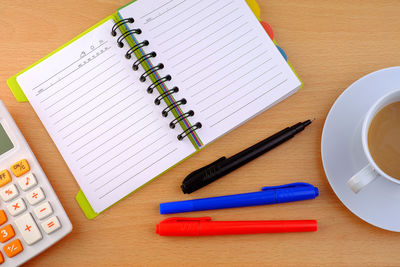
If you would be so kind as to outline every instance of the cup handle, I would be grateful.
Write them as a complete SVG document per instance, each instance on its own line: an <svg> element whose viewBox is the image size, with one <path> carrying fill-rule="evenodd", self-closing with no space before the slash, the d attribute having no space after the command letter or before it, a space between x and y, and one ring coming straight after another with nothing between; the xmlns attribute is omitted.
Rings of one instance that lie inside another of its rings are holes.
<svg viewBox="0 0 400 267"><path fill-rule="evenodd" d="M349 179L347 183L351 190L355 193L357 193L363 188L378 177L379 175L370 164L368 164L351 178Z"/></svg>

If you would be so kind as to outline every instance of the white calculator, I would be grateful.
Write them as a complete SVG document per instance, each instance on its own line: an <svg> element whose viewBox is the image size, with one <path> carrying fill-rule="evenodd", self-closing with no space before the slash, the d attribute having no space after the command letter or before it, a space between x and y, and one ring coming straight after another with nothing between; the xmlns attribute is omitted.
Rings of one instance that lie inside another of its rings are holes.
<svg viewBox="0 0 400 267"><path fill-rule="evenodd" d="M12 118L1 100L0 101L0 216L0 265L11 266L20 265L48 248L72 231L72 225L67 215L41 167L26 141Z"/></svg>

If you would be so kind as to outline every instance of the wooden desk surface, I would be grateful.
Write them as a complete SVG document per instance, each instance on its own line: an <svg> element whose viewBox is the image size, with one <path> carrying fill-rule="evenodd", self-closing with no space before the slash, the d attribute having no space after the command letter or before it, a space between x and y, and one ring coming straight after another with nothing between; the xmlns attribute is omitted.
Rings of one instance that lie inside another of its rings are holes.
<svg viewBox="0 0 400 267"><path fill-rule="evenodd" d="M1 0L0 5L0 95L40 162L71 219L74 226L73 232L54 246L29 262L28 266L76 266L85 264L89 266L122 265L205 265L209 264L242 265L268 264L275 265L398 265L400 260L399 234L376 228L362 221L345 208L330 188L323 170L320 153L320 139L324 120L331 106L344 89L363 75L382 68L399 65L400 51L400 0L351 0L347 1L291 0L278 1L259 0L263 19L271 24L275 31L277 40L287 53L292 64L304 83L304 88L293 96L215 142L92 221L86 219L74 199L79 188L61 156L33 110L28 103L17 103L6 84L6 79L33 63L125 4L128 0L56 1ZM158 206L160 202L254 191L264 186L281 184L304 180L319 187L321 196L311 201L277 205L193 213L187 216L212 216L215 220L318 219L319 229L316 233L305 233L188 238L160 237L155 234L155 225L166 217L159 215ZM231 155L292 123L314 117L317 121L296 138L200 191L188 196L181 193L179 186L185 174L223 155Z"/></svg>

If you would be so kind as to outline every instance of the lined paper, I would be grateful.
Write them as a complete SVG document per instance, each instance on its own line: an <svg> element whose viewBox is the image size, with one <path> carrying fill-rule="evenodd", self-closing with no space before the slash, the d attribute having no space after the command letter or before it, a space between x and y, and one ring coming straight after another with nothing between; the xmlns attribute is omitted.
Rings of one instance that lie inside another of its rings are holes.
<svg viewBox="0 0 400 267"><path fill-rule="evenodd" d="M195 118L191 118L191 122L202 121L203 128L197 131L204 142L209 143L232 129L293 93L300 87L301 83L285 61L256 18L244 0L152 0L139 0L119 11L123 18L133 17L135 21L134 28L140 28L144 31L140 38L150 41L150 46L146 49L157 52L157 60L165 64L165 71L172 76L172 81L167 86L178 86L180 90L180 95L188 100L187 109L195 110Z"/></svg>
<svg viewBox="0 0 400 267"><path fill-rule="evenodd" d="M161 117L161 107L154 107L154 96L145 93L149 83L140 83L139 78L140 72L134 72L131 67L134 60L125 59L124 54L129 47L126 42L123 50L117 46L116 37L112 37L110 33L114 23L111 19L18 77L17 80L54 141L93 208L97 213L102 211L195 151L191 143L187 139L180 143L176 137L178 130L174 131L167 126L172 117L166 118Z"/></svg>

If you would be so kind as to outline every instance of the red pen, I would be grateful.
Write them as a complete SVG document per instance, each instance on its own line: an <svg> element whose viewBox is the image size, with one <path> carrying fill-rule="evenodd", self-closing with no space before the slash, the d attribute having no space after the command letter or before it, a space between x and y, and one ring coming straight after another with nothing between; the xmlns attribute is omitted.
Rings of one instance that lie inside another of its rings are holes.
<svg viewBox="0 0 400 267"><path fill-rule="evenodd" d="M269 221L211 221L211 217L189 218L177 217L173 217L161 221L157 226L156 233L162 236L194 236L217 235L249 234L264 233L304 232L317 231L317 220L291 220Z"/></svg>

